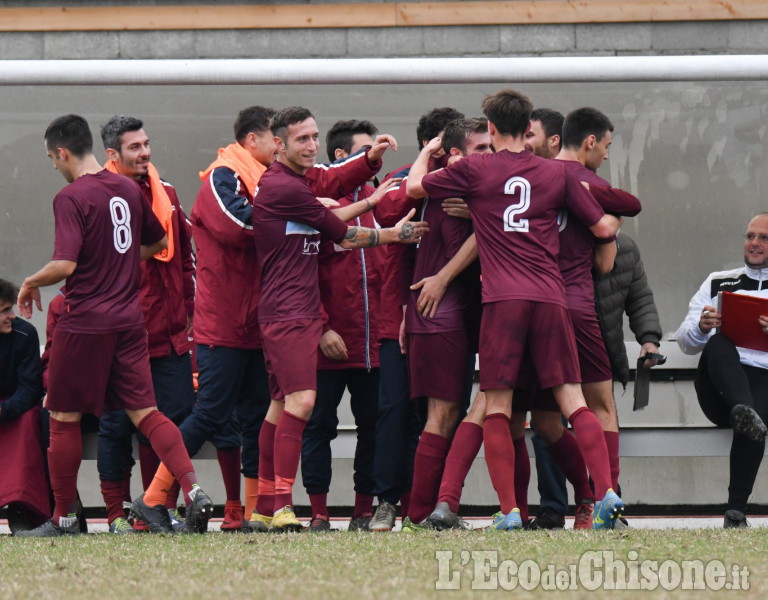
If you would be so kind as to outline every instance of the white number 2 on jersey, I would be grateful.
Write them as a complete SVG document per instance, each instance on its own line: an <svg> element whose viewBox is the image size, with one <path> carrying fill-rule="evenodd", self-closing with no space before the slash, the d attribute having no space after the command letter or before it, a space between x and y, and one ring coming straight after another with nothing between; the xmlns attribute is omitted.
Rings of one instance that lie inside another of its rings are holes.
<svg viewBox="0 0 768 600"><path fill-rule="evenodd" d="M530 206L531 187L529 181L521 177L516 176L509 179L505 184L504 193L508 195L514 195L519 192L519 202L510 205L505 209L504 216L504 231L519 232L529 232L529 226L528 219L518 217L527 211Z"/></svg>
<svg viewBox="0 0 768 600"><path fill-rule="evenodd" d="M130 226L130 210L128 204L125 199L118 197L112 197L109 203L111 217L114 228L113 231L113 240L114 246L118 253L123 254L131 247L132 241L132 234Z"/></svg>

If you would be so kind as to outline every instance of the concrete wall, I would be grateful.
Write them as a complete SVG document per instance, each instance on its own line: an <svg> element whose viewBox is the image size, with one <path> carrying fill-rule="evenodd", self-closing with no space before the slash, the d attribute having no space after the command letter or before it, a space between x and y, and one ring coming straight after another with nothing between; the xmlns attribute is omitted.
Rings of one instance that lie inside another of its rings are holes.
<svg viewBox="0 0 768 600"><path fill-rule="evenodd" d="M509 25L436 27L407 27L269 30L119 31L121 24L115 23L115 31L75 32L29 32L0 34L0 57L7 59L93 59L211 58L386 57L421 56L517 56L687 54L743 54L762 53L768 45L768 21L698 21L694 22L648 22L605 24ZM180 0L89 0L67 2L44 0L29 2L0 0L0 7L113 6L191 5L205 3ZM359 4L383 4L380 0L273 0L248 4L276 5Z"/></svg>
<svg viewBox="0 0 768 600"><path fill-rule="evenodd" d="M335 58L449 56L589 56L691 54L760 54L768 47L768 25L763 21L733 21L723 22L474 26L269 30L56 32L0 33L0 55L5 59L88 59L223 58L297 58L308 57Z"/></svg>

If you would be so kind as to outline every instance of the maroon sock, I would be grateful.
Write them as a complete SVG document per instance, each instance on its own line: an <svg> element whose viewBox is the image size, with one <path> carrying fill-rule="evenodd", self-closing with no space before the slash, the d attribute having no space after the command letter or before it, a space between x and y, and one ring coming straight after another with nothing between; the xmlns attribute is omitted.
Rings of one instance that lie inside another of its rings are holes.
<svg viewBox="0 0 768 600"><path fill-rule="evenodd" d="M327 494L323 493L324 494L308 494L310 500L312 513L312 517L318 516L322 516L328 519L327 498Z"/></svg>
<svg viewBox="0 0 768 600"><path fill-rule="evenodd" d="M475 458L479 452L483 439L483 427L471 422L461 422L454 436L445 462L445 466L437 500L438 502L447 502L451 510L458 513L463 484Z"/></svg>
<svg viewBox="0 0 768 600"><path fill-rule="evenodd" d="M258 495L257 499L256 512L261 515L268 516L272 516L274 511L275 477L274 464L274 447L276 427L275 425L265 420L262 425L259 436L259 448Z"/></svg>
<svg viewBox="0 0 768 600"><path fill-rule="evenodd" d="M421 523L426 519L435 507L440 484L450 441L446 438L439 435L427 432L422 432L415 454L413 480L408 515L413 523Z"/></svg>
<svg viewBox="0 0 768 600"><path fill-rule="evenodd" d="M217 449L217 456L224 484L227 501L239 502L241 493L241 449L239 447L224 449Z"/></svg>
<svg viewBox="0 0 768 600"><path fill-rule="evenodd" d="M587 468L575 437L568 429L564 429L563 434L559 440L549 446L553 459L568 481L572 484L576 503L584 499L593 499L593 493L589 484Z"/></svg>
<svg viewBox="0 0 768 600"><path fill-rule="evenodd" d="M508 515L517 505L514 481L515 450L510 431L510 418L502 413L496 413L486 416L483 429L483 437L485 448L485 455L489 473L493 486L498 496L502 513Z"/></svg>
<svg viewBox="0 0 768 600"><path fill-rule="evenodd" d="M59 518L65 518L76 513L77 503L77 476L82 457L82 437L79 421L73 422L63 422L50 417L50 445L48 451L48 457L51 485L54 494L55 508L53 516L53 521L56 525L60 524Z"/></svg>
<svg viewBox="0 0 768 600"><path fill-rule="evenodd" d="M173 509L177 508L178 499L180 488L180 486L178 482L174 480L173 484L168 490L166 497L166 501L165 505L167 509Z"/></svg>
<svg viewBox="0 0 768 600"><path fill-rule="evenodd" d="M373 504L374 496L366 494L358 493L356 491L355 498L355 503L353 513L353 519L364 516L371 516L373 512Z"/></svg>
<svg viewBox="0 0 768 600"><path fill-rule="evenodd" d="M275 446L274 453L275 493L274 512L288 505L293 505L292 490L297 472L301 454L302 436L307 422L284 409L277 424L275 434Z"/></svg>
<svg viewBox="0 0 768 600"><path fill-rule="evenodd" d="M108 521L110 525L118 518L125 518L125 513L123 506L124 486L125 480L111 481L101 480L101 492L107 509Z"/></svg>
<svg viewBox="0 0 768 600"><path fill-rule="evenodd" d="M184 493L185 503L190 504L189 494L197 481L192 464L177 426L159 411L155 409L140 421L137 428L150 442L152 448L160 459L180 485Z"/></svg>
<svg viewBox="0 0 768 600"><path fill-rule="evenodd" d="M408 514L409 508L410 510L411 490L402 494L400 499L401 509L401 520L405 518Z"/></svg>
<svg viewBox="0 0 768 600"><path fill-rule="evenodd" d="M619 432L614 432L604 431L603 433L607 448L610 466L611 478L611 487L615 492L618 488L618 482L620 470L619 451Z"/></svg>
<svg viewBox="0 0 768 600"><path fill-rule="evenodd" d="M528 488L531 474L530 461L526 443L525 437L513 441L515 452L515 469L514 478L515 495L523 524L528 521Z"/></svg>
<svg viewBox="0 0 768 600"><path fill-rule="evenodd" d="M575 436L590 475L594 483L596 499L602 499L611 485L609 460L602 428L598 420L592 411L586 407L580 407L569 418Z"/></svg>
<svg viewBox="0 0 768 600"><path fill-rule="evenodd" d="M143 489L147 489L151 483L158 468L160 463L160 460L150 445L139 443L139 452L140 468L142 480L142 485Z"/></svg>

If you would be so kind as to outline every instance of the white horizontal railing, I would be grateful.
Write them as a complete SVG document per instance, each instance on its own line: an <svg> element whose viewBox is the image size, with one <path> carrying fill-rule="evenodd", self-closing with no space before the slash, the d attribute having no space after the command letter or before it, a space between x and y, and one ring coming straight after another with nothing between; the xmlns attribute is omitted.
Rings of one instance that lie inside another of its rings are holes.
<svg viewBox="0 0 768 600"><path fill-rule="evenodd" d="M768 79L768 55L708 55L701 56L546 57L424 58L302 59L98 60L0 60L0 85L188 85L323 84L490 83L507 82L511 85L523 83L667 81L736 81Z"/></svg>

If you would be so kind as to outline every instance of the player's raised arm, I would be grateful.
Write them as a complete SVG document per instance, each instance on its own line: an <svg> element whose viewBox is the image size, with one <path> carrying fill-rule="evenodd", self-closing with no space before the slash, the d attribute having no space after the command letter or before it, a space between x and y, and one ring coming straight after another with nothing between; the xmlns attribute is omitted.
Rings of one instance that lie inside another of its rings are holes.
<svg viewBox="0 0 768 600"><path fill-rule="evenodd" d="M406 183L406 188L408 196L416 199L423 198L428 195L422 185L422 181L424 177L428 172L429 161L432 155L437 151L442 148L442 141L440 137L436 137L423 147L418 157L411 167Z"/></svg>

